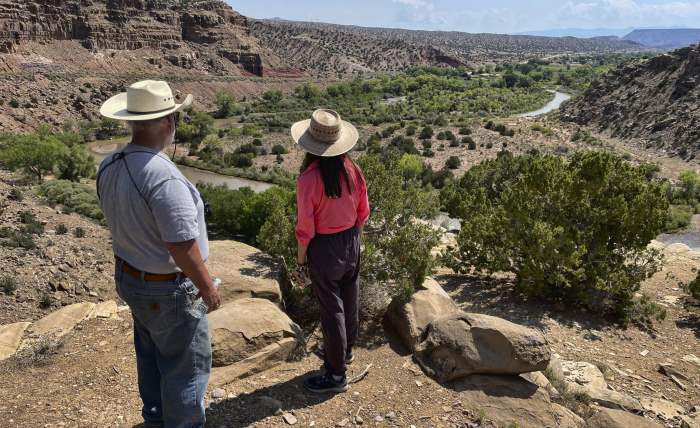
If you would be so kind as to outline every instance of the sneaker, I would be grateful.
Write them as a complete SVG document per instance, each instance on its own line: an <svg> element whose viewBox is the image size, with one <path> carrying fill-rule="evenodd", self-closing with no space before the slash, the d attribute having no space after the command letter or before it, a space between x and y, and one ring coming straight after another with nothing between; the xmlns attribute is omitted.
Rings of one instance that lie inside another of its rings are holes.
<svg viewBox="0 0 700 428"><path fill-rule="evenodd" d="M304 381L304 385L307 390L313 393L321 394L326 393L342 393L348 391L349 387L347 383L347 378L344 376L340 378L329 374L326 374L309 378Z"/></svg>
<svg viewBox="0 0 700 428"><path fill-rule="evenodd" d="M324 361L325 361L325 350L322 344L320 344L313 352L317 357ZM350 365L354 362L355 358L353 354L352 349L348 349L348 350L346 354L345 361L346 365Z"/></svg>

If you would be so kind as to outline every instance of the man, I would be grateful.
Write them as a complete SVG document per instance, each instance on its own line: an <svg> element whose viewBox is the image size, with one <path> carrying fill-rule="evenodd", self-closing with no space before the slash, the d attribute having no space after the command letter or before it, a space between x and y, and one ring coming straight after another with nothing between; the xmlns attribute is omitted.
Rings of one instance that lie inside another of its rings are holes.
<svg viewBox="0 0 700 428"><path fill-rule="evenodd" d="M147 427L184 428L203 427L205 422L204 396L211 369L211 347L206 313L219 308L220 298L204 263L208 256L208 239L204 215L204 204L197 190L161 151L173 143L176 129L178 112L192 104L191 94L182 104L176 104L172 91L165 81L141 81L130 86L127 91L110 99L102 106L100 113L105 117L128 122L132 132L132 141L123 150L106 158L98 170L97 187L101 207L112 235L116 263L115 278L118 294L130 307L134 323L134 338L140 395L143 402L143 418Z"/></svg>

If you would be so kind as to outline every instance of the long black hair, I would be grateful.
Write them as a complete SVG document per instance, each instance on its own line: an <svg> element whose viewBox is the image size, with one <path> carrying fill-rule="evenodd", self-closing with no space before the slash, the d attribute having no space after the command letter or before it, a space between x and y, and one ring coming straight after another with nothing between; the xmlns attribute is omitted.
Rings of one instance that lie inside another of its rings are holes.
<svg viewBox="0 0 700 428"><path fill-rule="evenodd" d="M301 168L302 173L308 169L314 161L319 161L319 167L323 181L325 194L327 197L333 199L341 197L343 192L342 179L346 183L348 192L352 195L353 189L352 182L345 166L346 154L333 157L322 157L307 153Z"/></svg>

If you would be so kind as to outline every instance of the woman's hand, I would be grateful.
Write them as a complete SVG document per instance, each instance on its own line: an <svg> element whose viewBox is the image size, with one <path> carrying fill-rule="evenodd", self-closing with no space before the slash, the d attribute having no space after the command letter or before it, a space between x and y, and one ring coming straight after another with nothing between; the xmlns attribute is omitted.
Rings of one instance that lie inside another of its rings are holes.
<svg viewBox="0 0 700 428"><path fill-rule="evenodd" d="M295 281L298 288L304 289L311 283L308 269L308 265L298 265L293 275Z"/></svg>

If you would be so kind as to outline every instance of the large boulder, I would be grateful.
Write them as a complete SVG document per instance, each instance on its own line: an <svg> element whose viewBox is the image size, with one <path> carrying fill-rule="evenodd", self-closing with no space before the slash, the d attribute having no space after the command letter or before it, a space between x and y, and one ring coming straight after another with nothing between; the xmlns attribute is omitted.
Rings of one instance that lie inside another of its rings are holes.
<svg viewBox="0 0 700 428"><path fill-rule="evenodd" d="M551 354L549 345L543 334L535 330L492 316L477 314L462 313L439 318L429 324L421 342L416 347L415 357L427 373L442 382L454 380L473 374L518 374L546 370Z"/></svg>
<svg viewBox="0 0 700 428"><path fill-rule="evenodd" d="M412 352L429 323L440 317L460 313L459 307L433 278L426 278L421 289L414 293L409 301L405 303L397 299L393 302L387 314L387 319L396 331L404 344Z"/></svg>
<svg viewBox="0 0 700 428"><path fill-rule="evenodd" d="M622 410L608 409L604 408L586 421L586 428L662 428L662 426L651 420Z"/></svg>
<svg viewBox="0 0 700 428"><path fill-rule="evenodd" d="M282 294L278 280L280 271L274 259L270 256L253 247L234 241L211 241L210 246L210 255L207 265L212 275L223 280L219 291L223 302L228 302L245 298L257 298L266 299L279 304L282 300Z"/></svg>
<svg viewBox="0 0 700 428"><path fill-rule="evenodd" d="M623 393L609 389L603 374L597 366L587 362L580 362L562 361L561 363L563 370L565 384L569 392L586 394L590 397L592 401L604 407L632 411L639 411L643 410L641 403L635 398Z"/></svg>
<svg viewBox="0 0 700 428"><path fill-rule="evenodd" d="M498 376L472 375L455 382L449 386L459 392L462 405L467 409L477 414L483 414L485 419L494 422L499 426L517 426L523 428L540 428L547 427L570 428L579 428L584 426L584 421L570 410L552 402L546 390L518 376Z"/></svg>
<svg viewBox="0 0 700 428"><path fill-rule="evenodd" d="M286 338L292 338L296 340L301 337L301 329L278 306L266 299L245 298L225 304L218 310L209 315L209 328L212 339L213 363L215 367L227 366L236 363L253 355L270 345L277 343ZM281 352L280 358L284 360L290 356L291 352Z"/></svg>
<svg viewBox="0 0 700 428"><path fill-rule="evenodd" d="M26 322L17 323L0 326L0 361L4 360L14 355L18 349L25 331L32 323Z"/></svg>

